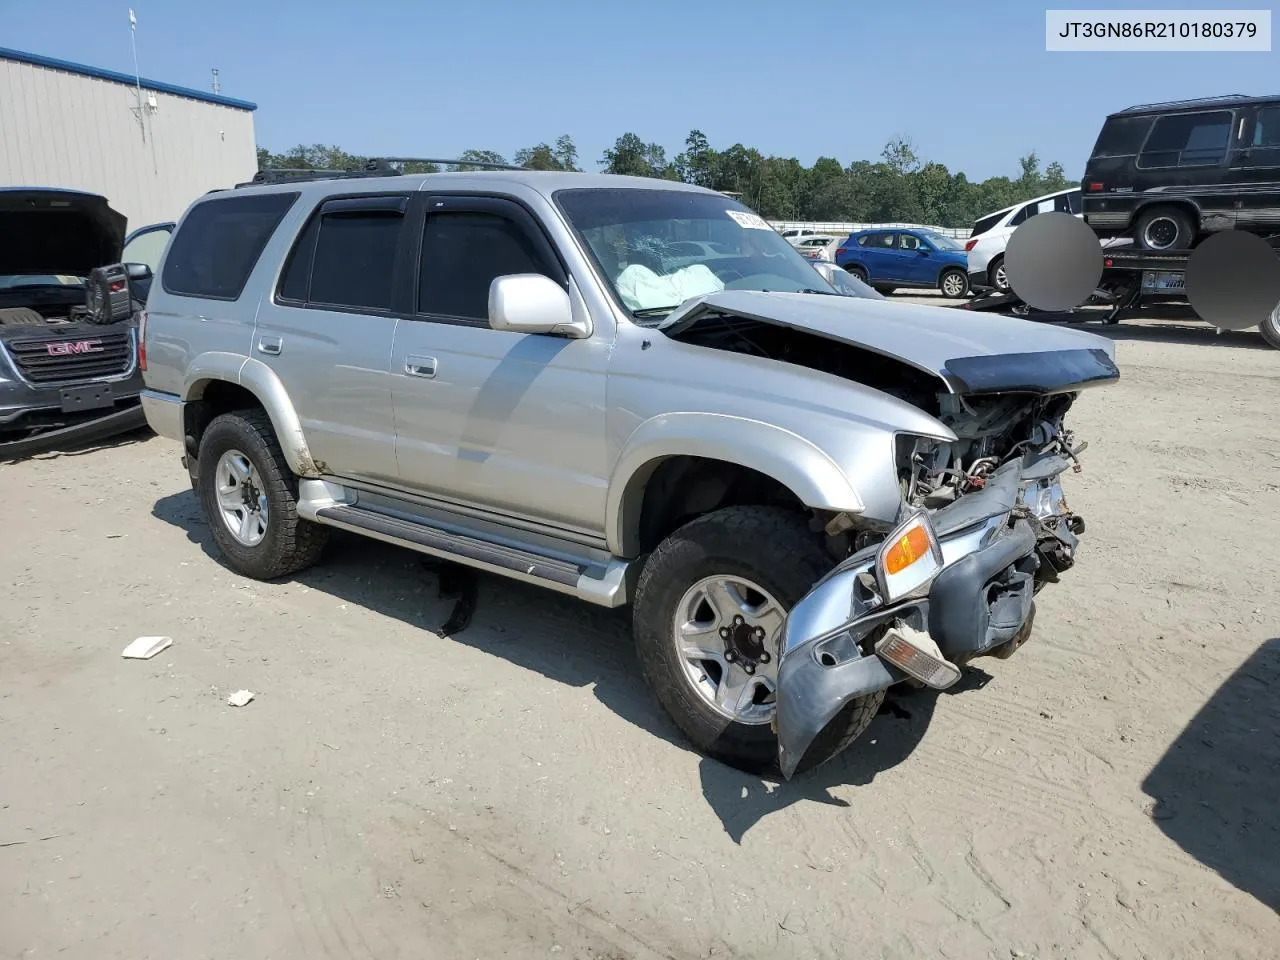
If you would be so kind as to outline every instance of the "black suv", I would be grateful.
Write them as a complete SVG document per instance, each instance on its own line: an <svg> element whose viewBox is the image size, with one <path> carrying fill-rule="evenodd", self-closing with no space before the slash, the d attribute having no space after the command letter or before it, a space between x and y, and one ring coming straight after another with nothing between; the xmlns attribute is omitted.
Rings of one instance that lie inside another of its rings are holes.
<svg viewBox="0 0 1280 960"><path fill-rule="evenodd" d="M1261 97L1229 95L1202 99L1134 106L1108 116L1096 141L1082 181L1084 219L1101 238L1131 235L1138 248L1158 251L1191 248L1203 235L1233 228L1264 235L1280 232L1280 96Z"/></svg>

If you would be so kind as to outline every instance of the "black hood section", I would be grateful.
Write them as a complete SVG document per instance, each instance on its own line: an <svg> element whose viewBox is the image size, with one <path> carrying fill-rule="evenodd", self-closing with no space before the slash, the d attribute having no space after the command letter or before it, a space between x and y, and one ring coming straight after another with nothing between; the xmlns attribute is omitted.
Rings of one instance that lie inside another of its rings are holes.
<svg viewBox="0 0 1280 960"><path fill-rule="evenodd" d="M34 189L0 189L0 275L57 274L86 277L93 268L118 262L123 249L127 223L126 217L110 207L105 197L75 191Z"/></svg>
<svg viewBox="0 0 1280 960"><path fill-rule="evenodd" d="M1105 350L1088 348L1027 353L1000 354L957 358L946 361L945 376L954 391L959 394L976 395L1011 392L1023 392L1047 395L1069 392L1117 381L1121 372Z"/></svg>

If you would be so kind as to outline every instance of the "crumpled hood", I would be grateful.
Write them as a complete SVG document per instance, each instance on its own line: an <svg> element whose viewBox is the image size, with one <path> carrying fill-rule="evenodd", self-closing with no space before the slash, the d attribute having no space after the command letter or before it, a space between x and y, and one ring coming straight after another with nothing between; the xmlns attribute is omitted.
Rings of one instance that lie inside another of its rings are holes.
<svg viewBox="0 0 1280 960"><path fill-rule="evenodd" d="M1114 362L1115 346L1107 337L1017 318L947 308L840 296L726 290L688 302L666 319L659 328L672 336L708 313L729 314L807 332L892 357L941 378L954 393L975 393L1018 390L1048 391L1114 381L1120 376Z"/></svg>
<svg viewBox="0 0 1280 960"><path fill-rule="evenodd" d="M78 191L37 188L0 188L0 275L68 275L84 277L94 268L118 262L123 249L127 218L111 208L104 197Z"/></svg>

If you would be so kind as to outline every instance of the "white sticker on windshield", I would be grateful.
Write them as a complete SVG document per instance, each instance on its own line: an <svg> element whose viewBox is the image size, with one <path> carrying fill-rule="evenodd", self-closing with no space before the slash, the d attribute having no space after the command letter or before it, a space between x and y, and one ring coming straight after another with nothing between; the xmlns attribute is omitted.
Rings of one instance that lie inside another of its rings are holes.
<svg viewBox="0 0 1280 960"><path fill-rule="evenodd" d="M749 229L757 229L772 230L773 228L762 218L756 214L733 210L726 210L727 215L742 227Z"/></svg>

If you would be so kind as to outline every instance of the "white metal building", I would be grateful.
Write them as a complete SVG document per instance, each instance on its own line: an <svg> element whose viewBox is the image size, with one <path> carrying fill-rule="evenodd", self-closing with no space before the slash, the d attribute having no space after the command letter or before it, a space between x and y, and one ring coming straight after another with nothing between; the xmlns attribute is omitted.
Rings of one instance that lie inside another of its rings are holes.
<svg viewBox="0 0 1280 960"><path fill-rule="evenodd" d="M104 195L115 209L127 216L130 230L152 223L176 220L190 202L212 189L229 187L252 178L257 166L253 103L146 79L139 82L132 76L0 47L0 186L45 186L85 190Z"/></svg>

